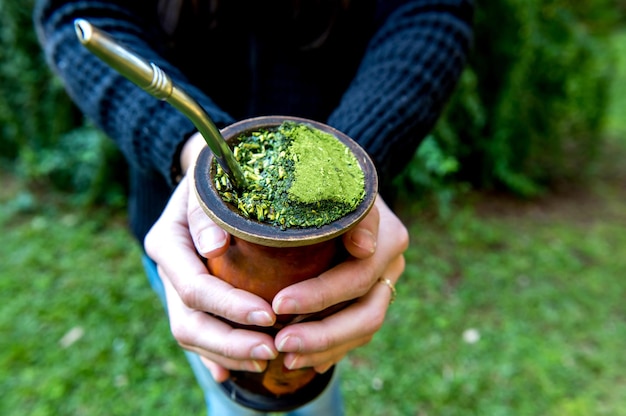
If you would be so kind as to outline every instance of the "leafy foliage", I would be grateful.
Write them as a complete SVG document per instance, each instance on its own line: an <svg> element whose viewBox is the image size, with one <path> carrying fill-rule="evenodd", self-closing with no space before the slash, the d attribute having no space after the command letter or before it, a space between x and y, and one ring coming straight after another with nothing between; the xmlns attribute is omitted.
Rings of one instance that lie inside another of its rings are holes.
<svg viewBox="0 0 626 416"><path fill-rule="evenodd" d="M460 168L454 175L447 175L446 183L470 182L477 187L498 187L525 196L534 196L551 186L565 180L579 179L591 167L602 144L601 127L606 108L610 81L612 57L607 52L605 35L615 27L615 15L612 3L605 1L589 5L557 0L547 2L508 0L500 2L478 2L475 23L475 49L457 90L433 135L446 157L457 160ZM415 178L415 167L424 164L424 155L419 149L412 164L399 181L400 185L439 192L441 181L434 180L438 173L421 171L433 179L429 184ZM432 146L427 139L423 145Z"/></svg>
<svg viewBox="0 0 626 416"><path fill-rule="evenodd" d="M49 185L77 194L76 202L86 203L103 202L119 205L124 203L124 190L116 180L125 174L119 168L121 159L109 140L94 128L88 125L68 97L60 81L48 68L32 27L32 0L21 2L9 0L3 2L0 11L0 77L3 81L0 85L0 161L11 166L28 183Z"/></svg>
<svg viewBox="0 0 626 416"><path fill-rule="evenodd" d="M31 9L32 1L21 2L13 1L4 1L0 10L0 77L4 81L0 85L0 146L2 157L20 159L22 152L26 149L38 150L55 146L61 135L76 126L76 114L60 83L46 67L42 53L37 42L34 30L28 30L32 25Z"/></svg>

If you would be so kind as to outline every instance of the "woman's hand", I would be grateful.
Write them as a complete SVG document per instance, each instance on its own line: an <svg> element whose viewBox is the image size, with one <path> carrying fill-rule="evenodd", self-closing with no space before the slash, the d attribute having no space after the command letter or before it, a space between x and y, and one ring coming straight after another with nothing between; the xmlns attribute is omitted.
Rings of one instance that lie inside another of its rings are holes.
<svg viewBox="0 0 626 416"><path fill-rule="evenodd" d="M324 372L344 357L347 352L369 342L382 325L392 296L391 289L385 284L380 282L379 278L388 279L394 285L404 270L405 262L403 253L407 249L409 240L407 229L388 207L381 198L377 197L374 207L365 219L342 238L352 258L317 277L289 286L278 293L272 303L275 314L299 314L315 312L346 300L357 299L344 309L322 320L291 325L281 330L274 339L277 351L286 352L285 365L291 369L313 367L319 372Z"/></svg>
<svg viewBox="0 0 626 416"><path fill-rule="evenodd" d="M183 348L198 353L218 383L228 378L228 369L260 372L266 367L267 361L276 357L277 353L272 337L258 332L234 328L212 315L219 316L231 321L247 325L270 326L275 322L275 314L268 303L256 295L235 288L209 273L198 252L204 257L219 256L228 248L229 236L208 219L196 201L196 196L190 188L191 180L185 176L178 186L161 216L147 235L145 241L146 253L158 264L158 271L165 289L170 326L173 336Z"/></svg>
<svg viewBox="0 0 626 416"><path fill-rule="evenodd" d="M209 273L200 256L207 258L216 257L224 253L229 245L229 236L209 219L199 205L193 189L193 181L189 176L193 174L193 163L205 144L201 136L197 133L186 143L181 154L181 165L188 173L179 184L159 219L147 235L144 242L146 253L158 264L158 271L165 288L170 327L174 337L184 349L198 353L203 359L216 381L224 381L228 376L228 369L260 372L265 368L268 360L276 357L277 351L270 336L261 333L233 328L213 315L219 316L231 321L247 325L270 326L275 322L275 315L270 305L258 296L235 288Z"/></svg>
<svg viewBox="0 0 626 416"><path fill-rule="evenodd" d="M351 350L368 342L382 324L390 299L390 290L386 285L377 283L380 276L395 283L404 269L404 253L408 244L407 230L379 197L366 218L342 238L350 255L350 259L317 277L288 287L279 292L271 305L252 293L237 289L209 273L200 256L210 258L222 255L228 247L230 237L206 216L196 198L191 178L185 177L176 189L164 211L145 239L146 252L156 263L165 288L170 325L174 337L183 348L198 353L218 383L228 378L228 369L260 372L266 367L267 361L276 357L279 351L288 352L284 362L291 369L312 366L319 372L324 372ZM343 310L320 321L295 324L281 330L274 340L268 335L253 331L233 328L215 316L246 325L269 326L274 324L277 314L298 314L318 312L332 305L355 298L359 299ZM197 133L183 149L181 161L189 176L193 174L192 163L205 143Z"/></svg>

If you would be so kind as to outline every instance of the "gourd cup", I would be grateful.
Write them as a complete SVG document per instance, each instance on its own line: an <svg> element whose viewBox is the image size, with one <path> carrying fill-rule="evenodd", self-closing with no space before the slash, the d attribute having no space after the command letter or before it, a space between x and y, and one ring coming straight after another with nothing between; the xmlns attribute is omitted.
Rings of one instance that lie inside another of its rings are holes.
<svg viewBox="0 0 626 416"><path fill-rule="evenodd" d="M353 140L341 132L325 124L302 118L279 116L268 116L244 120L233 124L222 130L222 134L232 148L243 135L278 127L285 121L304 124L331 135L346 146L356 158L364 176L364 197L355 210L328 224L310 227L282 227L258 221L244 216L235 204L225 202L215 184L216 166L213 155L207 147L198 156L194 172L195 188L199 202L206 213L213 221L231 235L230 246L222 257L207 259L208 270L214 275L236 287L256 294L270 303L279 291L288 286L317 276L346 259L348 255L340 237L365 217L372 207L377 194L378 180L375 168L367 153ZM304 405L319 395L330 381L335 367L323 374L318 374L311 368L288 370L283 363L283 353L270 362L263 373L231 371L231 377L220 385L232 399L240 404L261 411L287 411ZM303 315L280 315L272 328L245 326L229 322L233 326L267 333L274 337L286 325L309 320L319 320L343 308L346 304L339 304L318 313ZM321 188L326 183L318 183Z"/></svg>

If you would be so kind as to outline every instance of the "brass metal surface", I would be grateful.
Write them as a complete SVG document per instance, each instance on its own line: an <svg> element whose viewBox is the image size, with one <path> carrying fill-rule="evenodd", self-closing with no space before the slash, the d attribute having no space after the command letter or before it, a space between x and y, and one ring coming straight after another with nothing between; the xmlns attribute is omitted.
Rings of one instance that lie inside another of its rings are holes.
<svg viewBox="0 0 626 416"><path fill-rule="evenodd" d="M160 68L156 64L147 61L121 45L110 36L84 19L76 19L74 23L78 39L88 50L112 68L132 82L156 98L166 101L187 116L204 138L219 163L236 187L245 188L245 181L242 171L231 150L220 132L204 109L189 95L172 81L170 77Z"/></svg>

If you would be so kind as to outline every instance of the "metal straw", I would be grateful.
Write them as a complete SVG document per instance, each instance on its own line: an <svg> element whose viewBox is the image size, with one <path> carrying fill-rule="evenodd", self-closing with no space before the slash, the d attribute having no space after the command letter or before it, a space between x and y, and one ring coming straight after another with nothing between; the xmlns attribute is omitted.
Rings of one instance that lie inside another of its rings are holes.
<svg viewBox="0 0 626 416"><path fill-rule="evenodd" d="M105 33L84 19L76 19L74 23L78 39L87 49L119 73L156 98L166 101L176 108L189 118L204 138L220 165L237 188L245 187L245 180L241 168L235 159L232 151L216 126L203 108L190 96L173 83L170 77L154 63L148 62L122 46Z"/></svg>

